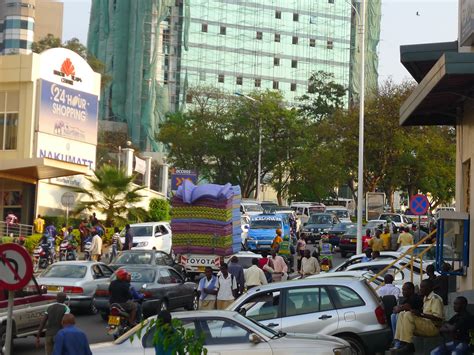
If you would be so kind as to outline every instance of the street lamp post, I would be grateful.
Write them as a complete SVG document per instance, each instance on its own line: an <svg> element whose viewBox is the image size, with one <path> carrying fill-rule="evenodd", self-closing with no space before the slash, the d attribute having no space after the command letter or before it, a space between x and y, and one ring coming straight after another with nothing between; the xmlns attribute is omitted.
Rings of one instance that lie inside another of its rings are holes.
<svg viewBox="0 0 474 355"><path fill-rule="evenodd" d="M258 156L257 177L257 183L255 197L256 200L259 200L260 196L261 184L261 171L262 149L262 122L261 115L259 115L259 127L258 132L259 130L258 147ZM255 103L259 101L254 98L250 96L237 92L235 92L235 95L243 97Z"/></svg>

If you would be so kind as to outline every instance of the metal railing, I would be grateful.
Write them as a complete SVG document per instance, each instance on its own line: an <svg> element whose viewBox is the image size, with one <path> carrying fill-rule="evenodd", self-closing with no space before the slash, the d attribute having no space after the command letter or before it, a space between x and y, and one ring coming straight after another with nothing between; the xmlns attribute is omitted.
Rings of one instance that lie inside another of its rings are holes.
<svg viewBox="0 0 474 355"><path fill-rule="evenodd" d="M410 281L413 282L414 276L414 262L419 260L420 266L419 265L420 273L420 283L423 278L423 256L430 250L435 246L436 242L437 241L433 242L426 248L418 254L414 255L416 248L421 245L426 241L432 238L432 236L436 234L436 230L434 230L411 247L405 252L401 254L398 258L394 260L389 264L372 277L368 282L372 282L386 273L392 266L396 264L401 260L408 256L411 256L409 262L403 265L395 271L394 276L403 271L405 268L410 267ZM375 288L377 290L385 284L383 282Z"/></svg>
<svg viewBox="0 0 474 355"><path fill-rule="evenodd" d="M12 237L29 236L33 234L34 229L32 225L22 224L11 224L1 221L0 224L0 237Z"/></svg>

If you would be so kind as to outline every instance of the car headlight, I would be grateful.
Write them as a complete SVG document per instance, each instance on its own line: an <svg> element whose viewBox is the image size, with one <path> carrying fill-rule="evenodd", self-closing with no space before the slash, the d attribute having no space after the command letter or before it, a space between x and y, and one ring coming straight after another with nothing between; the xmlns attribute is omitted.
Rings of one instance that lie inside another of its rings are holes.
<svg viewBox="0 0 474 355"><path fill-rule="evenodd" d="M146 247L148 244L148 242L139 242L138 244L137 242L137 247Z"/></svg>

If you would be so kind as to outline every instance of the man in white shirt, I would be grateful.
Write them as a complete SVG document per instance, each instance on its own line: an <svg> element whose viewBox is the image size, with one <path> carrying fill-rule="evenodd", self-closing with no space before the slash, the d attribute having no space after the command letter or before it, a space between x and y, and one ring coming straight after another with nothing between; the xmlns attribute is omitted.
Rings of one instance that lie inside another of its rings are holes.
<svg viewBox="0 0 474 355"><path fill-rule="evenodd" d="M100 236L98 235L94 229L93 233L96 233L93 237L91 243L90 253L93 261L100 261L100 259L102 251L102 240Z"/></svg>
<svg viewBox="0 0 474 355"><path fill-rule="evenodd" d="M394 285L393 284L394 279L393 275L387 273L384 277L384 286L380 287L377 291L378 295L381 297L389 295L393 295L394 296L398 299L400 295L400 289Z"/></svg>
<svg viewBox="0 0 474 355"><path fill-rule="evenodd" d="M228 272L228 267L226 263L223 263L220 268L220 272L217 279L217 309L221 310L225 309L234 301L237 294L237 283L235 277Z"/></svg>
<svg viewBox="0 0 474 355"><path fill-rule="evenodd" d="M258 259L253 257L252 262L252 266L244 271L245 282L247 289L247 290L253 287L262 285L267 284L267 281L264 273L263 270L258 267Z"/></svg>
<svg viewBox="0 0 474 355"><path fill-rule="evenodd" d="M305 250L303 260L302 258L301 265L300 274L304 277L310 275L320 274L320 266L318 261L315 257L311 256L311 254L310 250Z"/></svg>
<svg viewBox="0 0 474 355"><path fill-rule="evenodd" d="M200 293L200 304L199 309L204 310L212 310L216 309L217 280L217 277L213 275L212 268L207 266L205 269L205 276L199 281L198 290Z"/></svg>

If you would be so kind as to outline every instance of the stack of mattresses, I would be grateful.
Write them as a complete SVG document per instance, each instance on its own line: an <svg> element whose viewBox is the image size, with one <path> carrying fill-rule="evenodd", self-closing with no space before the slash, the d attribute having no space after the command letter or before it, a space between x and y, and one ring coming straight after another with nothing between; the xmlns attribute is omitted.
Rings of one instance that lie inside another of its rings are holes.
<svg viewBox="0 0 474 355"><path fill-rule="evenodd" d="M173 235L173 251L177 254L189 253L198 254L212 254L226 256L240 251L241 245L240 206L241 193L240 186L207 184L197 186L186 180L178 189L172 200L172 216L171 227Z"/></svg>

